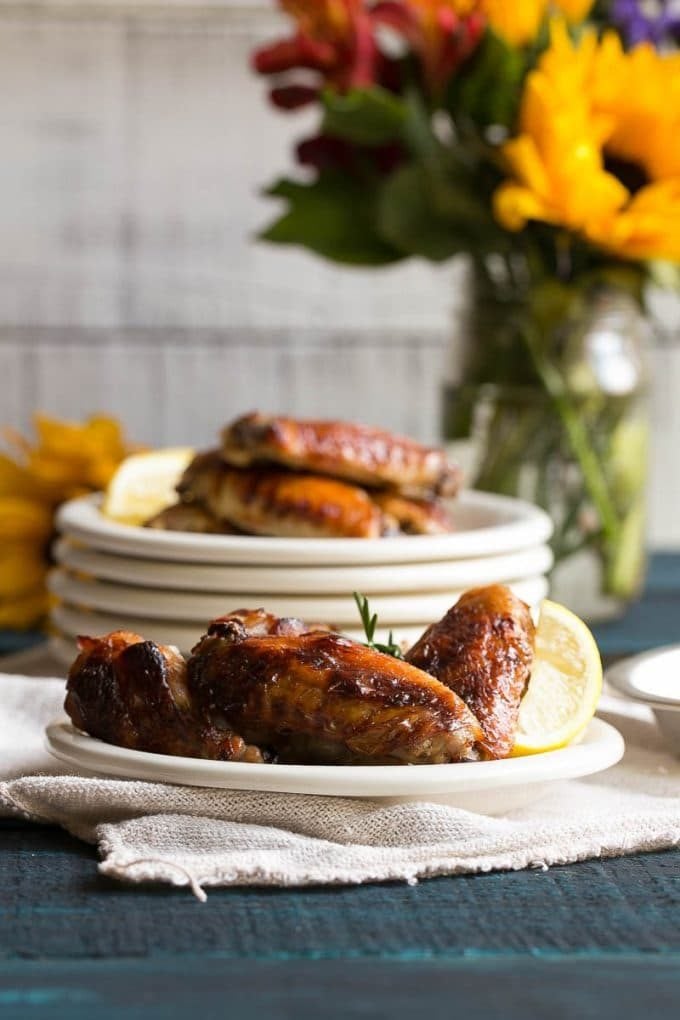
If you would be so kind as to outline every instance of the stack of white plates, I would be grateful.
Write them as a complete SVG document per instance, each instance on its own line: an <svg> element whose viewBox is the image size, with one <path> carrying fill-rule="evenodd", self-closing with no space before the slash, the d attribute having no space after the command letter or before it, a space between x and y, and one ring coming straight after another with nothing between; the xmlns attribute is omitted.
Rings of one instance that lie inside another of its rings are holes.
<svg viewBox="0 0 680 1020"><path fill-rule="evenodd" d="M56 547L57 566L51 574L50 587L57 600L52 611L53 649L63 661L74 658L76 635L99 635L115 629L130 630L188 652L205 631L208 621L235 609L263 607L276 614L328 624L352 637L362 639L353 591L369 597L371 610L379 616L378 640L385 640L391 629L396 640L412 642L470 587L505 582L530 605L536 605L547 595L546 573L553 562L548 544L552 523L542 511L521 501L468 490L451 505L457 531L448 535L391 537L379 539L280 539L251 536L211 535L156 531L114 523L101 515L99 497L84 497L63 506L57 519L61 537Z"/></svg>

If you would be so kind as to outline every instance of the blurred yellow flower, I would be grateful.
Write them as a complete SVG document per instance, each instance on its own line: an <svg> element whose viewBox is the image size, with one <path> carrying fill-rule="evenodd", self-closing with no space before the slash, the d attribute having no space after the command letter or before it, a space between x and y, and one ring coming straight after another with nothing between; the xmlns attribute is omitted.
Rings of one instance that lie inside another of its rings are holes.
<svg viewBox="0 0 680 1020"><path fill-rule="evenodd" d="M577 23L586 18L595 0L517 0L513 2L506 0L404 0L405 6L428 12L434 24L437 19L445 9L451 10L458 16L467 17L478 12L484 15L490 26L511 45L521 46L534 41L545 18L551 13L561 13L571 22Z"/></svg>
<svg viewBox="0 0 680 1020"><path fill-rule="evenodd" d="M661 55L646 43L626 53L615 33L606 33L601 40L590 30L576 43L571 40L563 21L552 25L550 47L527 78L520 114L520 134L504 146L503 154L513 177L497 190L493 206L499 222L509 230L521 230L529 220L539 220L568 228L622 257L680 260L680 55Z"/></svg>
<svg viewBox="0 0 680 1020"><path fill-rule="evenodd" d="M7 429L7 439L17 454L0 453L0 627L21 629L35 625L46 613L48 598L45 583L49 560L49 544L53 531L53 515L60 503L77 495L105 487L120 462L130 451L119 424L112 418L94 416L81 424L62 421L38 414L35 420L37 442L33 444L17 433Z"/></svg>
<svg viewBox="0 0 680 1020"><path fill-rule="evenodd" d="M569 21L578 22L585 18L593 5L594 0L538 0L519 0L513 3L506 0L480 0L480 6L493 29L501 35L512 45L523 45L532 41L536 36L544 19L551 11L562 13Z"/></svg>

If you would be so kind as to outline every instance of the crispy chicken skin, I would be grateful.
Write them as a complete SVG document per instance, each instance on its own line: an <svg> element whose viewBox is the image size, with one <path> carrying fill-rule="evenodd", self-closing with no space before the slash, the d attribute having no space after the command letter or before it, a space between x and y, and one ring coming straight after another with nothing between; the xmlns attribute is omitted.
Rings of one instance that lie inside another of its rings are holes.
<svg viewBox="0 0 680 1020"><path fill-rule="evenodd" d="M244 740L276 755L278 760L335 764L386 763L439 763L476 759L483 734L477 721L459 697L434 678L407 664L332 633L274 634L251 637L240 613L215 621L193 651L187 669L189 689L205 718L219 719L242 735Z"/></svg>
<svg viewBox="0 0 680 1020"><path fill-rule="evenodd" d="M447 460L444 450L424 446L410 439L393 435L387 431L355 424L330 421L304 421L252 412L240 418L224 429L222 436L222 457L230 463L241 467L259 464L278 464L292 469L341 478L370 487L395 487L416 495L454 495L460 486L460 471Z"/></svg>
<svg viewBox="0 0 680 1020"><path fill-rule="evenodd" d="M158 645L130 632L117 631L101 638L79 638L80 653L69 671L65 709L75 726L106 742L128 748L164 754L227 760L264 761L258 749L250 747L227 726L218 727L194 713L186 682L186 662L176 648Z"/></svg>
<svg viewBox="0 0 680 1020"><path fill-rule="evenodd" d="M190 465L180 483L179 490L185 500L192 497L208 510L211 515L249 533L279 537L378 538L386 527L383 513L364 490L348 483L325 477L263 468L243 469L227 467L211 454L203 454Z"/></svg>
<svg viewBox="0 0 680 1020"><path fill-rule="evenodd" d="M486 757L494 758L508 757L515 740L520 701L526 689L533 664L535 628L528 607L505 586L494 585L466 592L443 619L429 628L406 655L407 661L434 676L460 696L479 721L484 732L483 746Z"/></svg>
<svg viewBox="0 0 680 1020"><path fill-rule="evenodd" d="M321 631L328 632L329 628L321 624L309 624L297 618L291 617L280 617L263 609L241 609L233 611L228 614L213 621L211 626L234 621L240 623L244 630L244 636L251 637L257 637L277 635L286 635L290 636Z"/></svg>

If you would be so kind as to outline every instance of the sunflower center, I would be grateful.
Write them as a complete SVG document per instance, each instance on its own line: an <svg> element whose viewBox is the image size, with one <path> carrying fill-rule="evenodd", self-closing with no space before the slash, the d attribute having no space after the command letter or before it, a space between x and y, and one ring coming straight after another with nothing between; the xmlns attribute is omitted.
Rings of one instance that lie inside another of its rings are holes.
<svg viewBox="0 0 680 1020"><path fill-rule="evenodd" d="M607 172L611 173L624 185L631 195L634 195L649 183L650 179L644 167L641 164L604 151L604 165Z"/></svg>

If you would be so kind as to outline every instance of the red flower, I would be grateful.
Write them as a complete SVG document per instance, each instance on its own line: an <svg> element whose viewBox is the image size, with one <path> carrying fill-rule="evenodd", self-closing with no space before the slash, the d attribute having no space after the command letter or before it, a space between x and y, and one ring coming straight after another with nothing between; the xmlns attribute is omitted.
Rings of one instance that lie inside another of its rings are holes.
<svg viewBox="0 0 680 1020"><path fill-rule="evenodd" d="M424 77L429 90L436 95L440 94L461 63L472 53L478 44L484 31L486 22L476 3L470 0L383 0L374 6L372 13L376 22L388 25L403 37L422 63Z"/></svg>
<svg viewBox="0 0 680 1020"><path fill-rule="evenodd" d="M298 144L296 152L298 160L303 166L309 166L321 172L325 170L338 170L354 176L362 176L368 173L372 175L388 175L404 162L405 151L400 143L390 143L371 147L358 145L336 137L321 134L305 140Z"/></svg>
<svg viewBox="0 0 680 1020"><path fill-rule="evenodd" d="M363 0L280 0L281 7L296 19L298 28L294 36L256 51L253 60L254 68L262 74L273 75L302 69L317 73L310 86L309 81L285 83L272 90L272 101L283 108L296 108L314 100L323 86L329 84L342 93L354 87L368 87L377 80L380 57L375 43L372 17Z"/></svg>

